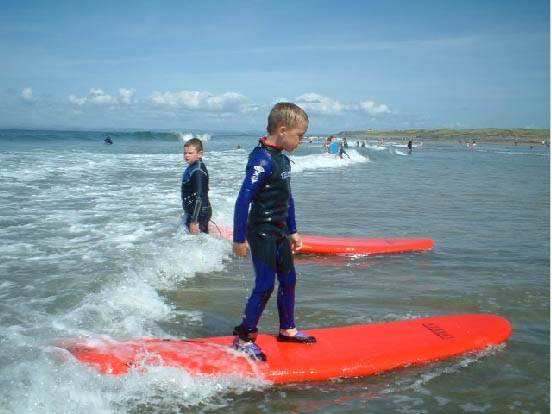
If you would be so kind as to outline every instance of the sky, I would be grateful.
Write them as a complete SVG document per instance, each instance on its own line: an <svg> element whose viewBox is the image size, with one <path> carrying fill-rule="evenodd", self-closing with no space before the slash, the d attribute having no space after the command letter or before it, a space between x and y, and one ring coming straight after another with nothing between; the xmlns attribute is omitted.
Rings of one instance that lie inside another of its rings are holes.
<svg viewBox="0 0 552 414"><path fill-rule="evenodd" d="M280 101L295 102L309 113L310 133L333 133L346 130L369 130L459 128L550 128L550 4L548 0L376 0L296 0L108 1L98 0L87 2L64 1L2 0L0 16L0 128L54 128L234 131L263 131L270 108Z"/></svg>

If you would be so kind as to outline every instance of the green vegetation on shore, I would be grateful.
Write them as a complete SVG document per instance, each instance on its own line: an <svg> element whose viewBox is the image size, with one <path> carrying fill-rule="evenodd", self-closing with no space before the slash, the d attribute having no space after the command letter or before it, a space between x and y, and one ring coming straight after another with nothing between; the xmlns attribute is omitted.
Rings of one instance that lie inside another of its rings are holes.
<svg viewBox="0 0 552 414"><path fill-rule="evenodd" d="M506 144L511 145L516 142L520 144L531 145L542 145L543 141L550 143L550 129L526 129L520 128L510 129L485 128L481 129L418 129L402 130L380 131L373 130L357 131L343 131L334 135L357 139L401 139L405 138L422 141L461 142L470 142L473 140L484 143Z"/></svg>

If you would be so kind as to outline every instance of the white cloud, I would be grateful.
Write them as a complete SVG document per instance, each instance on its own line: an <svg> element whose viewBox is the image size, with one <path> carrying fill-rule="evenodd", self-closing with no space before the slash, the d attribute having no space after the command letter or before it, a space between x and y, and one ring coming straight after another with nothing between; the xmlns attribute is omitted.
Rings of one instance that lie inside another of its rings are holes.
<svg viewBox="0 0 552 414"><path fill-rule="evenodd" d="M99 105L111 105L117 103L117 99L105 92L101 89L95 88L91 88L87 97L80 98L74 95L70 95L69 100L72 103L81 106L89 103Z"/></svg>
<svg viewBox="0 0 552 414"><path fill-rule="evenodd" d="M99 88L91 88L87 96L81 97L73 94L69 96L69 102L75 108L80 108L92 111L101 111L102 109L119 110L121 114L125 113L129 116L134 117L138 116L142 119L147 116L151 116L157 119L164 116L173 119L192 116L196 113L202 115L208 115L226 119L240 115L251 115L257 113L262 106L252 102L245 95L235 92L227 92L216 95L206 91L191 91L185 90L176 92L168 91L164 92L154 91L148 99L136 100L136 90L129 88L118 88L118 95L109 93Z"/></svg>
<svg viewBox="0 0 552 414"><path fill-rule="evenodd" d="M234 92L227 92L220 95L214 95L209 92L203 91L192 91L166 92L162 93L158 91L154 91L151 96L152 102L157 105L190 110L205 110L215 112L234 112L243 113L255 111L258 107L250 103L247 97L241 94Z"/></svg>
<svg viewBox="0 0 552 414"><path fill-rule="evenodd" d="M282 102L290 102L290 100L284 97L279 97L281 98L277 98L274 102L274 104Z"/></svg>
<svg viewBox="0 0 552 414"><path fill-rule="evenodd" d="M230 109L234 107L238 107L246 101L246 97L240 94L233 92L228 92L218 96L210 96L207 100L207 104L209 109L219 110L223 110L226 108Z"/></svg>
<svg viewBox="0 0 552 414"><path fill-rule="evenodd" d="M28 87L26 88L24 88L21 93L21 97L25 100L29 101L33 100L33 92L32 88Z"/></svg>
<svg viewBox="0 0 552 414"><path fill-rule="evenodd" d="M371 115L377 115L391 112L386 104L379 104L379 105L371 101L364 101L359 104L361 111L365 112Z"/></svg>
<svg viewBox="0 0 552 414"><path fill-rule="evenodd" d="M206 91L183 90L179 91L153 91L147 99L136 100L136 90L132 88L119 88L116 93L112 94L100 88L91 88L86 96L69 95L69 102L75 110L81 111L88 116L105 116L105 110L114 111L119 115L142 120L151 118L157 120L163 118L172 120L179 119L193 119L197 117L206 118L219 122L232 122L242 118L248 122L263 114L267 110L266 103L256 103L241 93L232 91L216 94ZM388 114L392 114L388 106L368 99L344 103L336 99L312 91L301 94L291 101L280 95L279 99L275 99L272 103L287 101L295 102L309 113L317 117L319 122L331 125L337 116L341 120L349 118L366 120L370 118L370 122L378 122ZM30 102L32 97L32 88L26 88L20 95Z"/></svg>
<svg viewBox="0 0 552 414"><path fill-rule="evenodd" d="M84 105L86 102L86 98L79 98L74 95L70 95L69 98L69 102L80 106Z"/></svg>
<svg viewBox="0 0 552 414"><path fill-rule="evenodd" d="M245 103L240 105L240 112L243 114L250 114L256 112L258 112L262 106L258 104L250 103Z"/></svg>
<svg viewBox="0 0 552 414"><path fill-rule="evenodd" d="M384 114L391 113L387 105L383 104L376 104L375 102L367 100L359 103L348 104L344 104L335 99L318 94L313 92L309 92L301 95L296 98L296 103L308 112L318 113L324 115L343 115L347 112L359 112L363 114L368 114L374 116Z"/></svg>
<svg viewBox="0 0 552 414"><path fill-rule="evenodd" d="M154 91L151 96L152 101L156 104L165 106L176 107L181 107L191 109L196 109L200 107L200 102L205 100L209 94L205 92L193 91L169 92L162 93L157 91Z"/></svg>
<svg viewBox="0 0 552 414"><path fill-rule="evenodd" d="M116 99L107 93L100 89L91 88L88 95L87 100L92 103L100 105L112 104L116 102Z"/></svg>
<svg viewBox="0 0 552 414"><path fill-rule="evenodd" d="M324 114L329 115L341 115L345 106L338 101L333 99L316 93L311 92L300 95L296 99L296 103L303 109L308 112L312 112Z"/></svg>
<svg viewBox="0 0 552 414"><path fill-rule="evenodd" d="M121 103L126 104L132 104L136 102L134 99L135 91L135 89L128 89L122 88L120 89L119 90L119 99Z"/></svg>

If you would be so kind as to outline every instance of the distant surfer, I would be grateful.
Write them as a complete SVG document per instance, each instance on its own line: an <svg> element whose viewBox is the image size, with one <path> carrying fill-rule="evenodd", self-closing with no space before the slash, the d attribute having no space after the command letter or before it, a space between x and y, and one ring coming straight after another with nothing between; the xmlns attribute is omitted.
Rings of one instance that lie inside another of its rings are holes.
<svg viewBox="0 0 552 414"><path fill-rule="evenodd" d="M308 127L308 115L294 103L278 103L272 109L268 117L267 136L260 139L258 146L251 152L246 168L246 174L235 205L233 237L233 251L236 256L245 257L247 250L247 241L250 247L255 276L255 285L245 307L244 316L240 325L234 327L234 348L256 360L265 361L267 357L255 342L258 330L257 326L266 305L273 291L276 277L279 283L277 301L280 328L276 341L307 344L314 343L316 339L297 330L294 317L296 274L291 250L299 250L302 246L301 236L297 233L294 202L290 186L290 160L282 151L292 152L300 145Z"/></svg>
<svg viewBox="0 0 552 414"><path fill-rule="evenodd" d="M343 159L343 154L345 154L350 160L350 156L346 153L345 148L345 144L343 143L339 143L339 152L338 154L341 159Z"/></svg>
<svg viewBox="0 0 552 414"><path fill-rule="evenodd" d="M408 149L408 153L411 154L412 152L412 140L409 140L407 145Z"/></svg>
<svg viewBox="0 0 552 414"><path fill-rule="evenodd" d="M107 134L104 138L104 143L108 145L114 144L113 143L113 142L110 136L108 135Z"/></svg>
<svg viewBox="0 0 552 414"><path fill-rule="evenodd" d="M331 137L327 137L324 143L324 149L326 153L329 153L329 148L331 141Z"/></svg>
<svg viewBox="0 0 552 414"><path fill-rule="evenodd" d="M192 234L199 234L199 232L208 233L208 224L212 215L212 211L208 196L209 186L209 177L207 168L202 159L203 153L202 141L196 138L192 138L185 143L184 148L184 159L189 164L183 174L181 189L181 196L183 208L186 216L185 224Z"/></svg>

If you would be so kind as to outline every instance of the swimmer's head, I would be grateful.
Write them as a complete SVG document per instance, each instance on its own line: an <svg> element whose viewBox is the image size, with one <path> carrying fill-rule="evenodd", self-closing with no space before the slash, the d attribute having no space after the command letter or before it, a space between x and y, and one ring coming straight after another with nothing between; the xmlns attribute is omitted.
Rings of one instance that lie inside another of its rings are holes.
<svg viewBox="0 0 552 414"><path fill-rule="evenodd" d="M295 128L303 126L308 126L309 121L308 116L305 111L295 104L286 102L281 102L274 105L268 117L267 131L269 135L277 133L279 127L283 126L289 129Z"/></svg>

